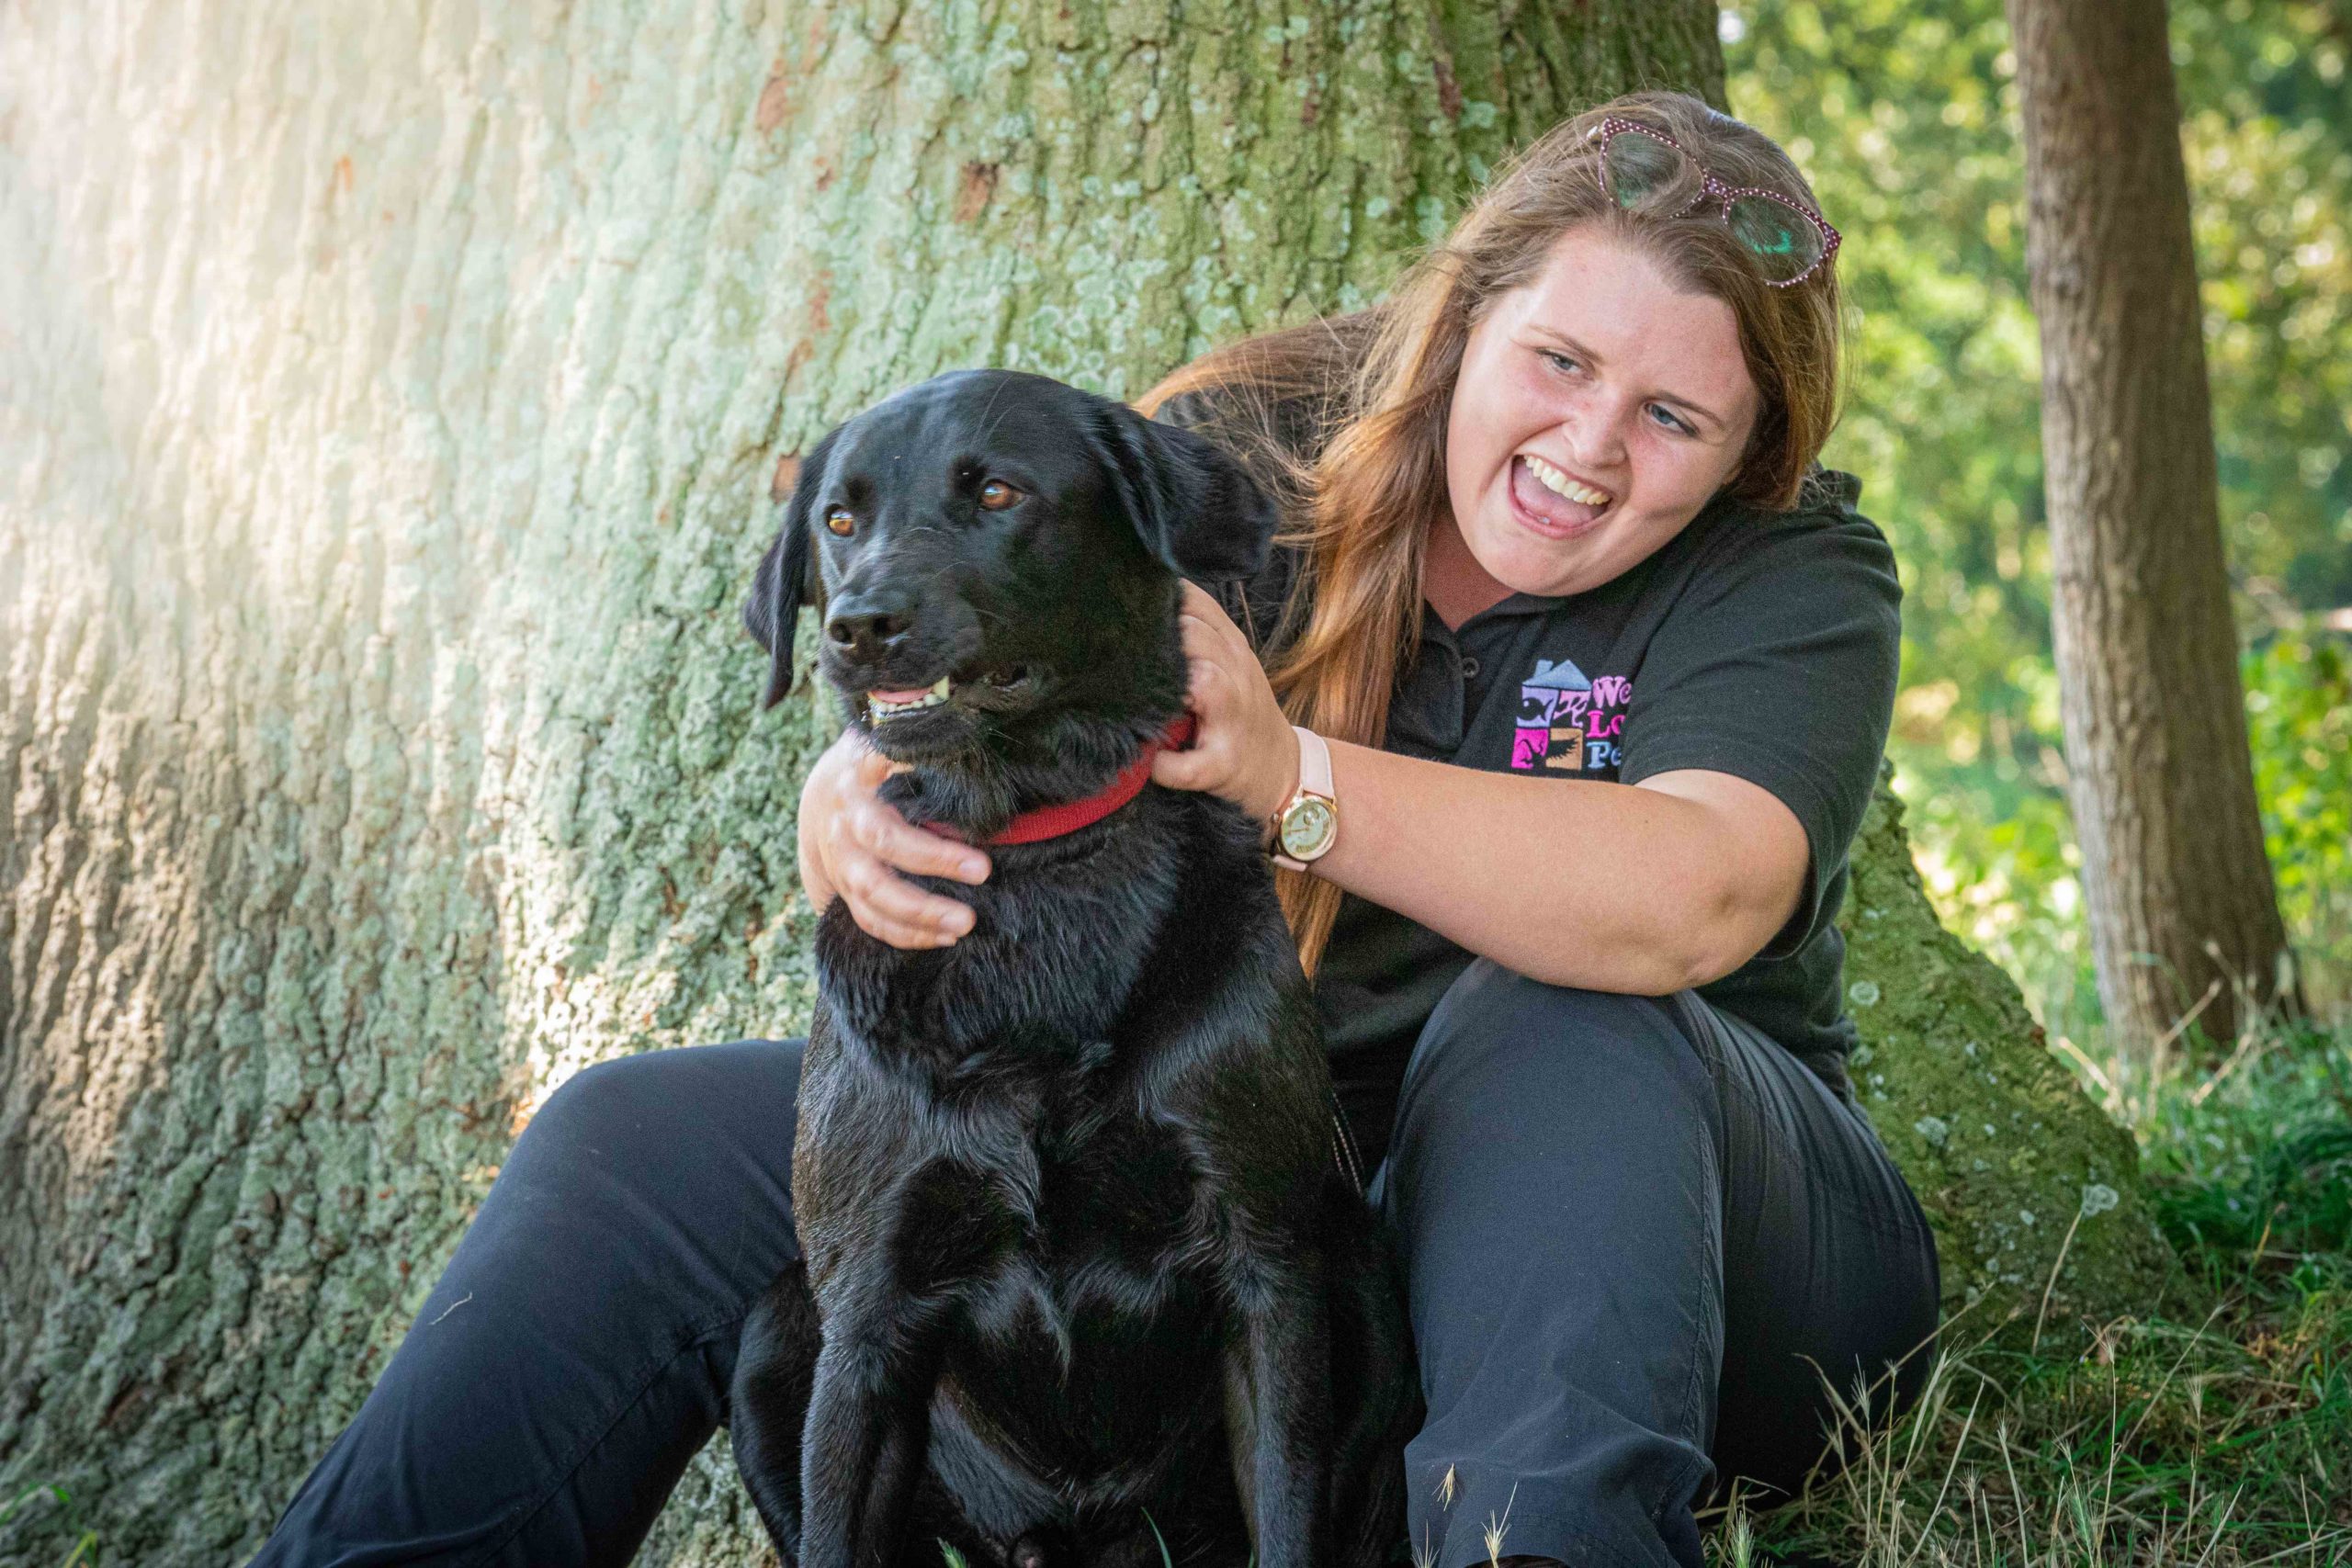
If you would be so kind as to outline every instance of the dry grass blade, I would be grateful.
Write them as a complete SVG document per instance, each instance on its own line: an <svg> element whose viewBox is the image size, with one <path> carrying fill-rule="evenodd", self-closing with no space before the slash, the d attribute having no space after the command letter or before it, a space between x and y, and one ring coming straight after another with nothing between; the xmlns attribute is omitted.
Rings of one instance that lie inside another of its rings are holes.
<svg viewBox="0 0 2352 1568"><path fill-rule="evenodd" d="M1515 1504L1517 1486L1515 1482L1499 1519L1491 1514L1484 1531L1484 1540L1489 1557L1490 1568L1500 1568L1501 1550L1509 1529L1510 1510Z"/></svg>

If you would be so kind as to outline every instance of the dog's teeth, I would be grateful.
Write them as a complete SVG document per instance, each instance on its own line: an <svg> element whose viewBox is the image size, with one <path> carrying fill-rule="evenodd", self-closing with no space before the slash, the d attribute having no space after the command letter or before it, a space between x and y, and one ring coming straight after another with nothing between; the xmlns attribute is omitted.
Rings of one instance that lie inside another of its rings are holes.
<svg viewBox="0 0 2352 1568"><path fill-rule="evenodd" d="M945 676L915 696L899 699L886 696L881 691L870 691L865 694L869 708L875 718L885 718L943 705L947 699L949 682Z"/></svg>

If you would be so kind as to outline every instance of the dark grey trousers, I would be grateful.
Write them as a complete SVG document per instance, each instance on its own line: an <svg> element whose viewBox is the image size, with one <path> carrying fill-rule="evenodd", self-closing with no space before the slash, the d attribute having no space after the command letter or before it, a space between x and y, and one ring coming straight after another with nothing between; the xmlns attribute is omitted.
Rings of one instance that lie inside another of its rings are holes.
<svg viewBox="0 0 2352 1568"><path fill-rule="evenodd" d="M1693 1509L1718 1478L1739 1473L1791 1489L1818 1455L1827 1404L1819 1380L1877 1376L1897 1361L1905 1398L1922 1376L1939 1295L1935 1250L1918 1207L1863 1121L1781 1048L1690 994L1642 999L1544 986L1480 961L1451 987L1406 1067L1387 1160L1374 1184L1407 1249L1413 1325L1430 1416L1407 1450L1414 1552L1440 1568L1486 1561L1492 1529L1504 1556L1700 1568ZM749 1041L630 1057L578 1074L530 1123L379 1385L295 1496L256 1563L348 1568L362 1564L619 1564L628 1561L685 1464L721 1421L742 1316L794 1249L787 1182L799 1042Z"/></svg>

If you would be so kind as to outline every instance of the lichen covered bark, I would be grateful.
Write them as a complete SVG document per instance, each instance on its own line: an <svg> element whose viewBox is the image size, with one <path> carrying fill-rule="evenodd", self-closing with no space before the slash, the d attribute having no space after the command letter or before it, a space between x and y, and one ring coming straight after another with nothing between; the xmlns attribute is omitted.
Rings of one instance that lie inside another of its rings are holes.
<svg viewBox="0 0 2352 1568"><path fill-rule="evenodd" d="M1854 845L1852 892L1839 921L1848 940L1847 1001L1863 1039L1849 1064L1860 1100L1927 1212L1938 1237L1949 1346L1996 1336L2007 1342L2075 1343L2085 1328L2126 1313L2187 1309L2190 1291L2147 1208L2132 1140L2086 1098L2067 1069L2052 1055L2012 980L1939 926L1909 856L1899 801L1883 783Z"/></svg>
<svg viewBox="0 0 2352 1568"><path fill-rule="evenodd" d="M370 1385L534 1105L580 1066L624 1052L799 1029L808 1007L808 911L794 885L791 818L799 774L827 733L808 703L756 712L763 666L736 621L780 467L833 421L893 388L953 365L1012 364L1126 394L1213 341L1370 299L1501 152L1580 103L1632 85L1721 85L1708 3L1457 6L1445 0L786 4L708 0L542 4L28 0L0 14L0 1479L63 1482L119 1562L241 1561ZM706 1459L646 1552L653 1562L742 1561L741 1498ZM41 1525L9 1545L45 1561Z"/></svg>

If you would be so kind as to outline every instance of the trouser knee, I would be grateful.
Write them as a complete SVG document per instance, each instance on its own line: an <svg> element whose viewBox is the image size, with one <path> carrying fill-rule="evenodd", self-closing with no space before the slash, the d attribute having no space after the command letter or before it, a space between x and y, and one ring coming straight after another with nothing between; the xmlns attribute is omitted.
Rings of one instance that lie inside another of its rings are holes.
<svg viewBox="0 0 2352 1568"><path fill-rule="evenodd" d="M759 1114L787 1150L796 1118L798 1040L739 1042L638 1054L593 1064L562 1082L526 1123L507 1164L592 1154L602 1168L625 1171L674 1154L680 1139L697 1135L694 1123L724 1107L747 1109L754 1083L760 1092Z"/></svg>
<svg viewBox="0 0 2352 1568"><path fill-rule="evenodd" d="M1630 1122L1713 1117L1716 1091L1713 1067L1695 1040L1681 998L1643 997L1548 985L1481 958L1472 963L1446 991L1426 1026L1407 1068L1396 1122L1399 1150L1416 1134L1496 1135L1510 1128L1533 1125L1566 1133L1595 1122L1620 1129Z"/></svg>

